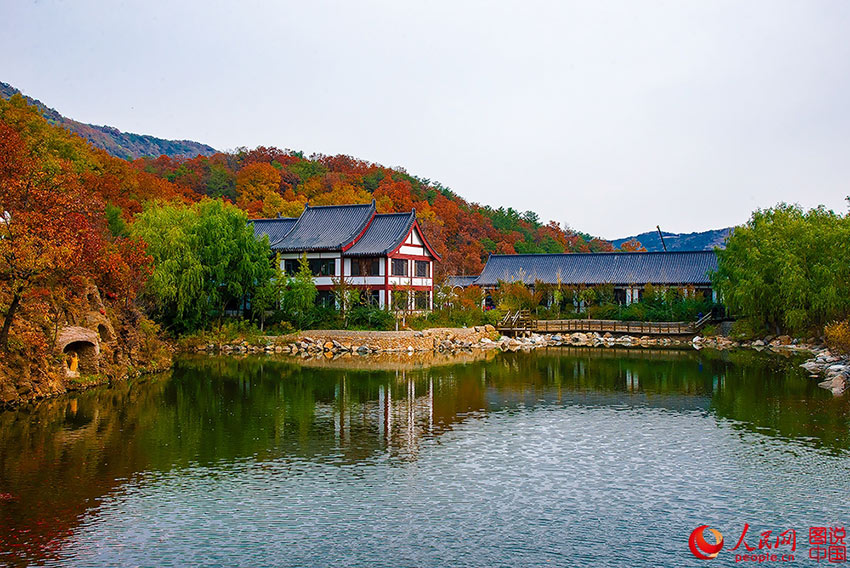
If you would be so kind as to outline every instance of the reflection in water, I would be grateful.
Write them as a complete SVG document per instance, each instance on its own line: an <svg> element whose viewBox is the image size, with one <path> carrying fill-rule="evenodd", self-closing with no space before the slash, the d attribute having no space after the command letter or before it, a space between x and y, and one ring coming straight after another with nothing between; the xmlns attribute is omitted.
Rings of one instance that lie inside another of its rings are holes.
<svg viewBox="0 0 850 568"><path fill-rule="evenodd" d="M51 400L18 411L0 413L0 525L0 559L12 563L61 557L63 548L84 520L97 514L98 507L145 476L158 473L176 475L248 461L273 467L294 463L361 468L371 466L405 467L418 461L425 445L430 456L446 448L443 469L458 467L441 436L466 422L465 430L490 416L515 415L534 420L536 410L563 409L564 419L592 421L589 414L574 415L570 409L595 408L632 411L651 431L660 411L702 416L733 432L738 429L742 444L752 444L753 433L789 447L813 448L824 455L845 456L850 445L848 397L836 398L821 390L798 369L799 359L747 352L733 352L561 348L527 353L516 352L450 366L398 365L380 369L354 368L338 364L302 366L290 358L187 357L171 373ZM600 459L605 450L589 450L580 459ZM677 437L677 432L658 432L657 436ZM500 471L487 471L486 476L500 476ZM483 441L496 447L500 440Z"/></svg>

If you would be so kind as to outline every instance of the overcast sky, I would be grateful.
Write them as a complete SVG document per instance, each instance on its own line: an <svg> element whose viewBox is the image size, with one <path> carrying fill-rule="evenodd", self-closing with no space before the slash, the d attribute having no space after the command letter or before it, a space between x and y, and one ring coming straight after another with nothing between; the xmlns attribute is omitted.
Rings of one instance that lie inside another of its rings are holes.
<svg viewBox="0 0 850 568"><path fill-rule="evenodd" d="M358 1L322 2L113 2L0 0L0 78L73 119L166 138L198 140L220 149L266 145L330 154L347 154L437 180L473 202L533 211L574 228L611 239L652 229L656 224L679 233L743 223L753 209L785 201L846 211L844 196L850 193L850 2L805 0L568 2Z"/></svg>

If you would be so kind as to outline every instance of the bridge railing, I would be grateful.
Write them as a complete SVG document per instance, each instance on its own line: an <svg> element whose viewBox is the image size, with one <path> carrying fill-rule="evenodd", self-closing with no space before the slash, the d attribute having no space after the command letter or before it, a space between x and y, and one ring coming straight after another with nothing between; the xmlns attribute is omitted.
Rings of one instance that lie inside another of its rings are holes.
<svg viewBox="0 0 850 568"><path fill-rule="evenodd" d="M614 320L571 319L573 320L537 320L536 331L541 332L577 332L618 333L634 335L686 335L695 333L693 325L688 322L631 322Z"/></svg>
<svg viewBox="0 0 850 568"><path fill-rule="evenodd" d="M711 311L697 320L693 325L695 332L700 330L711 322L713 318Z"/></svg>
<svg viewBox="0 0 850 568"><path fill-rule="evenodd" d="M541 333L565 333L582 332L611 333L635 335L688 335L696 333L695 324L688 322L631 322L615 320L578 319L556 320L531 320L530 315L513 312L504 317L499 329L508 330L531 330Z"/></svg>

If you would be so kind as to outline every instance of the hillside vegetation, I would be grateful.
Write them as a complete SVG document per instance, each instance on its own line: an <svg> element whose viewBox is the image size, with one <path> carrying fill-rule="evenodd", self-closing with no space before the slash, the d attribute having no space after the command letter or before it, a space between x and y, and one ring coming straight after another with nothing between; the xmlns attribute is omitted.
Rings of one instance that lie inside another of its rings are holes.
<svg viewBox="0 0 850 568"><path fill-rule="evenodd" d="M128 163L94 147L62 127L49 125L36 108L28 105L19 94L0 102L0 404L61 392L74 386L64 375L56 347L59 333L64 327L92 326L93 319L104 325L100 378L120 375L129 368L161 363L164 356L156 338L156 326L137 308L136 297L151 269L144 242L128 238L121 210L128 216L140 211L144 202L158 199L191 200L178 186L137 170Z"/></svg>
<svg viewBox="0 0 850 568"><path fill-rule="evenodd" d="M253 150L241 149L234 152L184 159L166 157L137 159L132 164L142 172L150 173L171 182L195 196L221 197L233 201L253 217L298 216L308 202L313 205L375 202L380 213L408 211L414 207L427 237L443 259L437 266L437 274L479 274L489 254L585 252L614 250L609 243L571 230L554 221L544 223L534 211L519 212L511 208L493 208L468 202L440 183L411 175L399 168L394 169L343 155L327 156L318 154L306 157L301 152L259 147Z"/></svg>

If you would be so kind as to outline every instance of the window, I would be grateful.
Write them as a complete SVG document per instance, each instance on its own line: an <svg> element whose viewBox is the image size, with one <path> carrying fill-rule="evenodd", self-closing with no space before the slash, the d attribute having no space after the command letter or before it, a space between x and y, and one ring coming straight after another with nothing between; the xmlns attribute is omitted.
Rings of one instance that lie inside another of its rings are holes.
<svg viewBox="0 0 850 568"><path fill-rule="evenodd" d="M426 277L426 278L430 276L430 263L427 261L415 261L415 275L418 277Z"/></svg>
<svg viewBox="0 0 850 568"><path fill-rule="evenodd" d="M420 310L425 310L429 308L429 293L426 291L416 291L414 297L415 309Z"/></svg>
<svg viewBox="0 0 850 568"><path fill-rule="evenodd" d="M311 272L314 276L335 276L335 259L309 259L309 264Z"/></svg>
<svg viewBox="0 0 850 568"><path fill-rule="evenodd" d="M392 259L392 275L397 276L408 276L408 261L405 259Z"/></svg>
<svg viewBox="0 0 850 568"><path fill-rule="evenodd" d="M315 302L317 306L328 307L336 307L335 298L333 292L326 290L319 290L317 293Z"/></svg>
<svg viewBox="0 0 850 568"><path fill-rule="evenodd" d="M299 259L285 259L283 262L283 270L285 274L289 276L293 276L297 273L299 266Z"/></svg>
<svg viewBox="0 0 850 568"><path fill-rule="evenodd" d="M335 275L335 259L308 259L309 268L313 276L331 276ZM300 259L284 259L283 270L286 275L293 276L298 272L300 265Z"/></svg>
<svg viewBox="0 0 850 568"><path fill-rule="evenodd" d="M351 276L376 276L380 275L380 264L378 258L351 258Z"/></svg>

